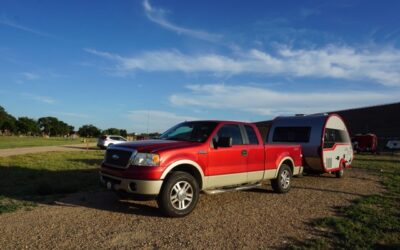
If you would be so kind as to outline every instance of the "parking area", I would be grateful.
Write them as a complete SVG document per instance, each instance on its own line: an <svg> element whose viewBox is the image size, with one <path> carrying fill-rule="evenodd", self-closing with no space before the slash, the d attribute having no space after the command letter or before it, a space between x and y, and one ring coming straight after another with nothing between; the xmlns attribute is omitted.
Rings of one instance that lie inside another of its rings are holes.
<svg viewBox="0 0 400 250"><path fill-rule="evenodd" d="M155 201L143 202L119 201L114 194L107 192L76 193L67 196L50 205L42 204L29 211L20 210L12 213L5 213L0 216L0 245L6 249L25 248L130 248L210 248L249 248L284 247L297 241L317 237L319 231L310 224L314 219L334 215L339 207L350 204L352 200L370 194L381 193L383 189L375 172L358 169L349 169L345 178L339 179L329 175L317 176L306 176L294 179L293 188L288 194L274 194L268 182L263 188L248 191L227 193L216 195L201 195L199 203L194 212L186 217L178 219L167 218L160 216Z"/></svg>

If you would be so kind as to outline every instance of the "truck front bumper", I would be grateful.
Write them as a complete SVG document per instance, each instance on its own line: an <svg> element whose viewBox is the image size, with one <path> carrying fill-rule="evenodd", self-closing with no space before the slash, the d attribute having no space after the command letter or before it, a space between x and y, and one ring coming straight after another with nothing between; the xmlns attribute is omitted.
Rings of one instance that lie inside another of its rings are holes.
<svg viewBox="0 0 400 250"><path fill-rule="evenodd" d="M143 180L129 179L117 177L105 174L100 172L100 182L108 188L106 189L117 191L123 191L131 194L151 197L152 196L156 197L160 192L163 181L161 180Z"/></svg>

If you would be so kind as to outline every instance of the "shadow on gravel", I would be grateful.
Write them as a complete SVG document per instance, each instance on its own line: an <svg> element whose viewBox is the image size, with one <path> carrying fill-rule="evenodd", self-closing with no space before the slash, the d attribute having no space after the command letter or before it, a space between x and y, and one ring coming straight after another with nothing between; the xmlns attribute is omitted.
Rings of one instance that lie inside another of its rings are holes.
<svg viewBox="0 0 400 250"><path fill-rule="evenodd" d="M106 211L117 213L129 214L133 214L137 215L155 217L162 217L154 201L142 201L120 200L116 194L112 192L106 191L100 191L98 192L74 193L56 201L55 200L55 204L61 206L73 206L84 207Z"/></svg>
<svg viewBox="0 0 400 250"><path fill-rule="evenodd" d="M260 187L260 188L249 189L247 190L239 191L241 192L256 193L260 193L264 194L271 193L276 193L272 190L268 189Z"/></svg>
<svg viewBox="0 0 400 250"><path fill-rule="evenodd" d="M348 192L339 190L328 189L320 188L309 187L299 186L294 185L292 188L306 190L310 190L324 192L336 193L345 194L356 196L362 197L363 195L359 193Z"/></svg>
<svg viewBox="0 0 400 250"><path fill-rule="evenodd" d="M33 169L20 166L4 166L0 165L0 213L14 210L34 204L60 205L67 206L79 206L121 213L161 217L155 202L144 202L120 201L114 193L104 191L99 182L98 168L85 169L61 170ZM71 159L69 160L95 166L99 164L99 159ZM19 207L15 202L20 203Z"/></svg>

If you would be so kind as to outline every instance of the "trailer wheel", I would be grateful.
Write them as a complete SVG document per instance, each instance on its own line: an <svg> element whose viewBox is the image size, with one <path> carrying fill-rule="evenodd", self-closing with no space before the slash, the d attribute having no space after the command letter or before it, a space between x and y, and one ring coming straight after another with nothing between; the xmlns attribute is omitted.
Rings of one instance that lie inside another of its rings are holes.
<svg viewBox="0 0 400 250"><path fill-rule="evenodd" d="M271 180L271 185L273 190L278 193L285 193L289 191L291 187L292 173L292 172L289 166L285 164L282 164L279 170L278 175L276 179Z"/></svg>
<svg viewBox="0 0 400 250"><path fill-rule="evenodd" d="M341 169L335 172L336 179L337 178L342 178L344 175L344 168L342 167Z"/></svg>
<svg viewBox="0 0 400 250"><path fill-rule="evenodd" d="M198 201L199 195L199 187L197 182L193 176L185 172L178 171L172 173L168 178L164 184L158 197L157 202L160 209L163 214L170 217L183 217L187 215L192 212L196 205Z"/></svg>

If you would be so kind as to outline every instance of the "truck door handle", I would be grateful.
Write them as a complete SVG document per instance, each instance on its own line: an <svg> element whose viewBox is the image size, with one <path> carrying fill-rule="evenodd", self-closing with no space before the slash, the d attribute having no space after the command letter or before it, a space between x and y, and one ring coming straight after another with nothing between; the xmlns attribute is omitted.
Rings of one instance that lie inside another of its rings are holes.
<svg viewBox="0 0 400 250"><path fill-rule="evenodd" d="M246 150L242 150L241 153L242 156L247 156L248 155L248 151Z"/></svg>

